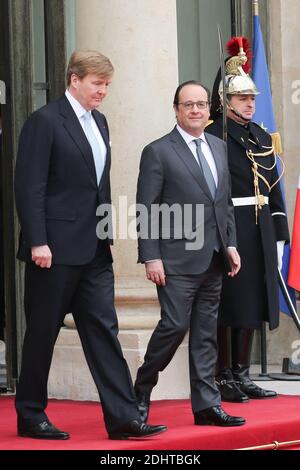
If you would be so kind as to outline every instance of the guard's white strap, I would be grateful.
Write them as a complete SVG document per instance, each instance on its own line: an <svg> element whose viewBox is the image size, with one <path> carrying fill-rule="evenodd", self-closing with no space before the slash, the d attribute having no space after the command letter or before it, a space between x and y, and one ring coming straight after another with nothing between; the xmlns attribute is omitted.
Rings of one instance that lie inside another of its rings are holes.
<svg viewBox="0 0 300 470"><path fill-rule="evenodd" d="M258 203L258 201L256 197L254 196L252 197L248 197L232 198L233 205L236 206L242 206L257 205ZM269 198L265 196L262 198L264 199L264 203L267 204L269 203Z"/></svg>

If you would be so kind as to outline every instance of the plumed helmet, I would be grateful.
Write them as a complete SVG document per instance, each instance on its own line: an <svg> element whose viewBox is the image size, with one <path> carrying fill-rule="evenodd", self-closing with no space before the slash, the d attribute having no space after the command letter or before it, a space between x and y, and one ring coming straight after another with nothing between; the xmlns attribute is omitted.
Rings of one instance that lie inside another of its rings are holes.
<svg viewBox="0 0 300 470"><path fill-rule="evenodd" d="M255 95L259 94L256 86L249 74L251 67L251 62L252 56L249 47L248 39L244 37L234 37L225 45L230 56L227 60L225 66L225 72L226 76L225 81L225 86L226 94L232 95L239 94L251 94ZM222 100L223 88L221 81L219 88L219 95Z"/></svg>
<svg viewBox="0 0 300 470"><path fill-rule="evenodd" d="M234 37L226 44L226 48L229 55L225 62L225 89L227 95L245 94L258 95L259 93L255 84L249 74L251 69L251 62L252 56L248 39L244 37ZM223 85L221 79L220 69L213 85L211 115L214 120L219 113L220 105L223 101Z"/></svg>
<svg viewBox="0 0 300 470"><path fill-rule="evenodd" d="M225 82L225 86L226 94L231 95L241 94L250 95L258 95L259 93L255 84L249 75L226 75ZM219 94L222 101L223 98L223 85L221 80L219 88Z"/></svg>

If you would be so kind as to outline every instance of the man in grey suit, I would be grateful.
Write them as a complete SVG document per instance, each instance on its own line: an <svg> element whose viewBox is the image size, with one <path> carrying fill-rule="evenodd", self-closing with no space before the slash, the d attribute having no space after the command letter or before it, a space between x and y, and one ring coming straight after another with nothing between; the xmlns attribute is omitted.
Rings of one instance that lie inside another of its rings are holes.
<svg viewBox="0 0 300 470"><path fill-rule="evenodd" d="M189 343L189 363L192 407L195 425L210 424L225 426L237 426L246 423L243 418L228 415L220 406L220 395L215 385L214 376L217 353L216 333L218 308L222 281L222 273L225 268L230 276L235 276L240 268L240 259L236 247L236 235L225 144L219 138L203 133L209 117L210 93L200 82L188 81L178 86L174 99L174 109L178 125L168 134L146 146L142 153L137 192L137 208L147 207L147 218L138 216L138 230L139 262L145 263L147 278L156 284L161 308L161 318L150 339L143 364L138 370L135 387L141 414L145 422L148 417L151 391L157 382L159 373L168 365L188 330L190 330ZM188 220L178 219L178 207L182 216L189 215ZM176 211L166 217L166 208ZM163 208L160 212L157 207Z"/></svg>

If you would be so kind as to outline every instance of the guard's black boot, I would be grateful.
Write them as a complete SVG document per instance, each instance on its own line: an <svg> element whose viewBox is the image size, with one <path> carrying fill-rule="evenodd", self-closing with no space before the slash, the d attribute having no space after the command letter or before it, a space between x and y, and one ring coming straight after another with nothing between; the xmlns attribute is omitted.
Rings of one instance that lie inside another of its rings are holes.
<svg viewBox="0 0 300 470"><path fill-rule="evenodd" d="M218 339L218 358L216 378L216 384L220 392L222 401L244 403L249 401L248 397L240 390L238 385L234 381L231 369L231 332L229 327L219 326L217 335Z"/></svg>
<svg viewBox="0 0 300 470"><path fill-rule="evenodd" d="M235 381L231 369L224 369L224 370L219 372L219 373L216 377L216 383L218 388L220 392L222 401L229 402L245 403L249 401L249 397L244 393L240 390L239 385Z"/></svg>
<svg viewBox="0 0 300 470"><path fill-rule="evenodd" d="M275 391L265 390L255 384L249 377L250 361L253 337L254 333L254 329L232 329L232 338L233 378L238 383L240 390L246 394L250 398L257 399L270 398L274 398L278 395Z"/></svg>

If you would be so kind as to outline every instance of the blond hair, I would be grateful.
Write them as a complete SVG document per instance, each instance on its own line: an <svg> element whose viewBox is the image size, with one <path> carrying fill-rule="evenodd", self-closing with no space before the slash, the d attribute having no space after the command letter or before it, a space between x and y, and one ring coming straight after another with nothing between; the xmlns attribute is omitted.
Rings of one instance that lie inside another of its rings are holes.
<svg viewBox="0 0 300 470"><path fill-rule="evenodd" d="M94 50L79 50L73 52L70 58L69 63L67 68L66 77L67 86L69 86L71 82L71 78L72 74L76 74L81 80L88 74L95 74L102 78L109 79L113 74L114 69L112 64L108 58L99 52Z"/></svg>

